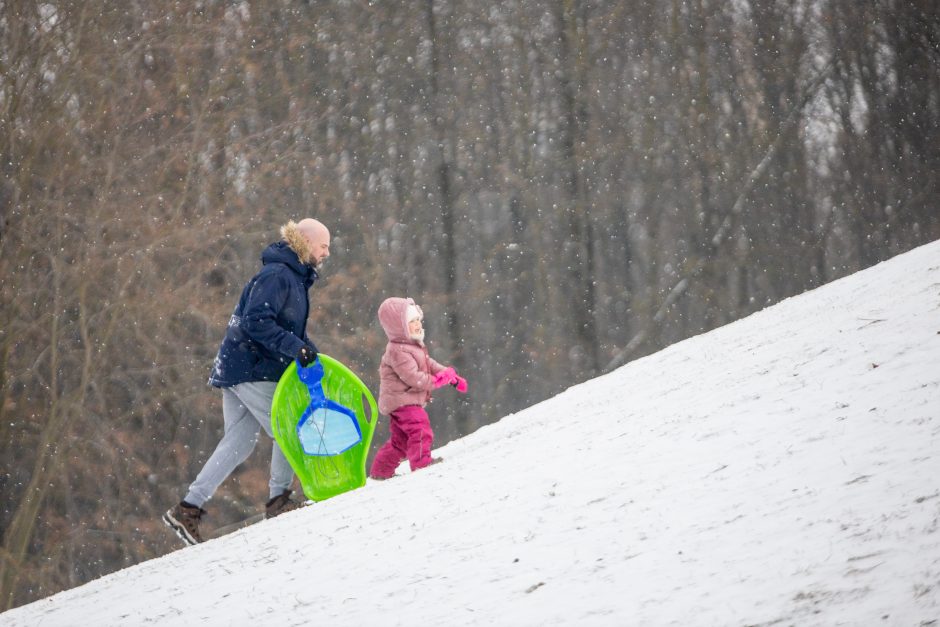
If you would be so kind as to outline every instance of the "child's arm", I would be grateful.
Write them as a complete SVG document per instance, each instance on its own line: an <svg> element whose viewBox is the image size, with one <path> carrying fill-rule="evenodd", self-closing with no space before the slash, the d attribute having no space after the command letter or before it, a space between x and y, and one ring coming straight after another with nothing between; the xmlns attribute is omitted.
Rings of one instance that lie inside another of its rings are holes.
<svg viewBox="0 0 940 627"><path fill-rule="evenodd" d="M438 374L442 370L446 369L446 366L442 365L429 356L428 358L431 374L434 375Z"/></svg>
<svg viewBox="0 0 940 627"><path fill-rule="evenodd" d="M388 363L396 374L405 384L414 389L421 391L432 390L432 376L426 372L419 370L417 362L412 356L406 353L398 353L390 358Z"/></svg>
<svg viewBox="0 0 940 627"><path fill-rule="evenodd" d="M453 367L446 367L429 357L429 362L432 373L436 375L445 370L450 369L453 380L448 382L454 385L459 392L466 393L468 388L467 382L464 378L457 375ZM446 385L448 381L443 384Z"/></svg>

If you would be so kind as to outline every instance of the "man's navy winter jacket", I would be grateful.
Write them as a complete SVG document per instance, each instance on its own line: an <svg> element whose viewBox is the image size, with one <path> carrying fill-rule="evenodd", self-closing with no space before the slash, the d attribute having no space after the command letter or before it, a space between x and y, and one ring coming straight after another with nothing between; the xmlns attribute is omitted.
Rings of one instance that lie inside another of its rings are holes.
<svg viewBox="0 0 940 627"><path fill-rule="evenodd" d="M297 255L284 241L269 245L262 253L263 268L246 285L230 321L210 376L209 383L216 387L230 387L244 382L257 381L277 381L307 341L305 329L309 310L308 291L318 277L314 269L300 261Z"/></svg>

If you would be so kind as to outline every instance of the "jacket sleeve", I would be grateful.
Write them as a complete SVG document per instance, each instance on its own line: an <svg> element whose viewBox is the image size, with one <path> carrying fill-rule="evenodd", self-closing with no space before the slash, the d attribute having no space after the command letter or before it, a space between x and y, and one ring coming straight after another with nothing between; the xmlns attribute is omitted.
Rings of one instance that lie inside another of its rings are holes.
<svg viewBox="0 0 940 627"><path fill-rule="evenodd" d="M429 357L429 362L431 374L434 375L438 374L442 370L446 369L446 367L435 360Z"/></svg>
<svg viewBox="0 0 940 627"><path fill-rule="evenodd" d="M294 358L305 344L301 339L277 323L278 313L286 303L290 290L289 279L277 273L261 274L251 289L242 314L243 328L250 338L274 353L281 353Z"/></svg>
<svg viewBox="0 0 940 627"><path fill-rule="evenodd" d="M432 389L432 377L426 372L419 370L417 362L414 357L406 352L396 352L389 356L388 364L405 384L414 389L420 391L427 391Z"/></svg>

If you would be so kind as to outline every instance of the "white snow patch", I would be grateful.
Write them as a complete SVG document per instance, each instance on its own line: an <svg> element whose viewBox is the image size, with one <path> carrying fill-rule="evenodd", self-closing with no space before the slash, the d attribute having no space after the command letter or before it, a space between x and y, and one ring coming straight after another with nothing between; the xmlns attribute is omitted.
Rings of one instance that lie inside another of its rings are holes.
<svg viewBox="0 0 940 627"><path fill-rule="evenodd" d="M633 363L500 421L437 451L446 463L365 488L125 570L0 615L2 625L304 625L452 624L463 625L923 625L940 618L940 244L934 243Z"/></svg>

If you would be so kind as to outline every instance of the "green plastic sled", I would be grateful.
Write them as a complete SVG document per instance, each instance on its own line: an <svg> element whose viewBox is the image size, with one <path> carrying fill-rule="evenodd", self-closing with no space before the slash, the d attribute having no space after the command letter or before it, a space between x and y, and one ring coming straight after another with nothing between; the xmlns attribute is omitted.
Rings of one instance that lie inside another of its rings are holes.
<svg viewBox="0 0 940 627"><path fill-rule="evenodd" d="M357 376L342 363L321 353L318 358L323 367L322 389L326 398L352 411L355 415L361 435L360 441L347 450L335 455L312 455L305 452L298 433L298 424L307 411L311 396L307 385L298 378L297 361L292 363L279 380L272 403L272 427L275 439L300 480L305 496L309 499L317 502L363 486L367 482L365 465L378 415L377 405L372 394Z"/></svg>

